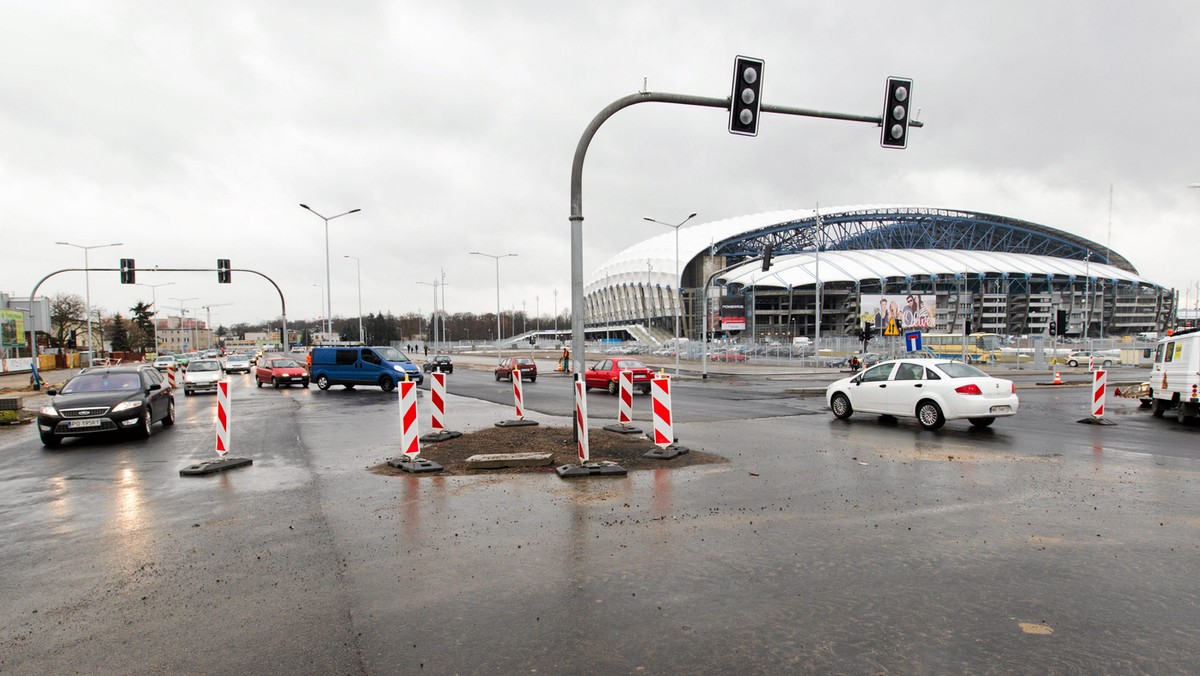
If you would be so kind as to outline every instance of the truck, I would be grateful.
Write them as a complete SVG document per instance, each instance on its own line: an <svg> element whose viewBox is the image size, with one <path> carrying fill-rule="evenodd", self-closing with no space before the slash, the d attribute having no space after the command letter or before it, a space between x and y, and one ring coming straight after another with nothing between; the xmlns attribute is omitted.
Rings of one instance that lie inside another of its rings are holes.
<svg viewBox="0 0 1200 676"><path fill-rule="evenodd" d="M1168 411L1173 411L1180 422L1186 422L1200 415L1200 329L1194 328L1172 332L1157 341L1149 382L1151 393L1151 412L1156 417L1161 417Z"/></svg>

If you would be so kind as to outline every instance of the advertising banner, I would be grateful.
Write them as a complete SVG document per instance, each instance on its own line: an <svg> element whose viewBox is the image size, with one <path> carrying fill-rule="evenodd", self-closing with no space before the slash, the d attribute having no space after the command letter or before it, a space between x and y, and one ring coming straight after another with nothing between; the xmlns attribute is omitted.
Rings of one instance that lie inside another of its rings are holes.
<svg viewBox="0 0 1200 676"><path fill-rule="evenodd" d="M4 347L26 346L26 334L24 313L13 310L0 310L0 344Z"/></svg>
<svg viewBox="0 0 1200 676"><path fill-rule="evenodd" d="M720 328L725 331L734 330L745 330L746 326L745 305L745 298L740 295L727 295L720 298Z"/></svg>
<svg viewBox="0 0 1200 676"><path fill-rule="evenodd" d="M934 328L936 321L936 296L932 294L913 294L863 295L863 304L864 316L870 316L874 327L883 332L895 321L897 331L914 330L929 330Z"/></svg>

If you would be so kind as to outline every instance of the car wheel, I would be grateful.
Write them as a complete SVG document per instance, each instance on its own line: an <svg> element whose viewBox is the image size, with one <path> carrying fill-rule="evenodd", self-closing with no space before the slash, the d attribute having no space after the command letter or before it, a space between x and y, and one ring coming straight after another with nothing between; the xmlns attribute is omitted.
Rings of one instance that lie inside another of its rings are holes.
<svg viewBox="0 0 1200 676"><path fill-rule="evenodd" d="M309 386L309 381L307 380L303 380L302 383L302 387L304 388L308 388Z"/></svg>
<svg viewBox="0 0 1200 676"><path fill-rule="evenodd" d="M173 399L168 399L168 406L167 415L163 418L162 422L164 426L172 426L175 422L176 416L175 403Z"/></svg>
<svg viewBox="0 0 1200 676"><path fill-rule="evenodd" d="M830 402L831 409L836 418L843 419L849 418L853 413L853 409L849 398L843 393L838 393L834 394Z"/></svg>
<svg viewBox="0 0 1200 676"><path fill-rule="evenodd" d="M263 384L262 380L256 378L256 386L259 388L261 388Z"/></svg>
<svg viewBox="0 0 1200 676"><path fill-rule="evenodd" d="M991 425L995 421L995 417L977 417L975 418L969 418L969 422L974 426L978 428L985 428Z"/></svg>
<svg viewBox="0 0 1200 676"><path fill-rule="evenodd" d="M52 433L43 433L39 432L40 438L43 445L48 448L56 448L60 446L63 438L57 436Z"/></svg>
<svg viewBox="0 0 1200 676"><path fill-rule="evenodd" d="M610 381L608 385L607 390L610 395L617 395L619 391L619 384L615 381Z"/></svg>
<svg viewBox="0 0 1200 676"><path fill-rule="evenodd" d="M396 387L396 383L389 376L381 376L378 382L379 387L386 393L392 392Z"/></svg>
<svg viewBox="0 0 1200 676"><path fill-rule="evenodd" d="M1176 404L1176 409L1175 409L1177 421L1181 423L1186 423L1188 417L1184 403L1181 401Z"/></svg>
<svg viewBox="0 0 1200 676"><path fill-rule="evenodd" d="M945 422L945 418L943 413L939 406L934 402L930 400L924 400L918 404L916 413L918 420L922 427L928 430L935 430L941 428Z"/></svg>
<svg viewBox="0 0 1200 676"><path fill-rule="evenodd" d="M1107 360L1104 360L1103 365L1104 368L1108 368L1112 366L1112 362L1113 361L1105 359Z"/></svg>
<svg viewBox="0 0 1200 676"><path fill-rule="evenodd" d="M184 391L185 397L190 396L192 396L193 392L192 391L185 388Z"/></svg>
<svg viewBox="0 0 1200 676"><path fill-rule="evenodd" d="M529 382L533 383L536 382L537 377L535 376L533 376L529 378Z"/></svg>
<svg viewBox="0 0 1200 676"><path fill-rule="evenodd" d="M499 372L495 372L495 379L496 381L500 381L501 380L501 376Z"/></svg>
<svg viewBox="0 0 1200 676"><path fill-rule="evenodd" d="M1079 363L1075 360L1068 360L1067 365L1071 367L1077 367Z"/></svg>
<svg viewBox="0 0 1200 676"><path fill-rule="evenodd" d="M138 425L135 429L135 434L138 438L145 439L150 437L152 432L152 425L153 423L151 413L148 409L143 414L140 419Z"/></svg>
<svg viewBox="0 0 1200 676"><path fill-rule="evenodd" d="M316 380L317 385L319 389L324 390L328 390L330 386L329 380L326 376L322 374Z"/></svg>
<svg viewBox="0 0 1200 676"><path fill-rule="evenodd" d="M276 389L280 388L280 384L278 380L274 378L272 378L272 387Z"/></svg>
<svg viewBox="0 0 1200 676"><path fill-rule="evenodd" d="M645 386L640 389L640 390L643 395L649 395L651 392L651 387L649 386Z"/></svg>

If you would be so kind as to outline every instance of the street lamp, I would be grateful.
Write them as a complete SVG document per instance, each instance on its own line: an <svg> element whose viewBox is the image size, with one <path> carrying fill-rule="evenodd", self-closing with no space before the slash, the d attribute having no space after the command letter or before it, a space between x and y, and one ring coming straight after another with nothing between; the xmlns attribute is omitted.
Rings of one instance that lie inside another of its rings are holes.
<svg viewBox="0 0 1200 676"><path fill-rule="evenodd" d="M184 321L186 317L186 309L183 304L188 301L198 300L198 297L185 298L181 299L181 298L172 297L168 300L176 300L179 304L176 309L180 311L181 320L180 323L180 330L184 330ZM188 333L191 337L191 342L188 344L193 351L195 348L194 330Z"/></svg>
<svg viewBox="0 0 1200 676"><path fill-rule="evenodd" d="M365 345L365 337L363 325L363 321L361 299L361 260L357 257L344 254L344 258L356 260L358 291L358 312L359 334L359 342Z"/></svg>
<svg viewBox="0 0 1200 676"><path fill-rule="evenodd" d="M301 207L313 213L325 222L326 264L327 279L325 287L326 289L326 312L328 324L326 332L332 334L331 286L330 275L329 242L329 232L328 225L330 221L340 217L361 211L361 209L357 208L351 210L331 217L326 217L304 204L300 204Z"/></svg>
<svg viewBox="0 0 1200 676"><path fill-rule="evenodd" d="M436 278L433 282L428 282L418 281L417 284L429 286L433 288L434 299L433 308L433 314L431 320L431 324L430 333L426 340L427 344L432 341L435 354L437 354L438 336L438 305L437 292L438 282Z"/></svg>
<svg viewBox="0 0 1200 676"><path fill-rule="evenodd" d="M88 323L88 334L87 365L91 367L93 356L93 346L92 321L90 303L90 280L88 252L92 249L120 246L123 243L116 243L86 246L61 241L55 243L58 245L63 245L75 247L83 250L85 257L85 276L86 312Z"/></svg>
<svg viewBox="0 0 1200 676"><path fill-rule="evenodd" d="M497 255L475 251L471 251L470 255L477 255L489 257L495 259L496 269L496 289L497 311L497 330L496 334L497 342L497 350L498 364L502 354L501 347L502 339L501 335L500 314L501 310L500 299L499 264L500 259L506 257L516 257L518 254L512 253Z"/></svg>
<svg viewBox="0 0 1200 676"><path fill-rule="evenodd" d="M326 331L324 312L324 303L320 302L318 304L322 306L321 313L322 314L321 321L321 329L319 333L326 336L330 335ZM321 297L325 296L324 285L318 283L314 283L313 286L321 289ZM324 342L323 338L320 342Z"/></svg>
<svg viewBox="0 0 1200 676"><path fill-rule="evenodd" d="M675 274L677 298L675 310L675 376L679 375L680 368L679 363L680 337L680 317L683 298L679 267L679 229L698 214L693 213L678 224L668 223L644 216L644 220L673 228L675 232Z"/></svg>
<svg viewBox="0 0 1200 676"><path fill-rule="evenodd" d="M155 314L157 314L156 293L155 294L156 288L175 284L175 282L166 282L168 283L154 284L137 283L136 285L148 287L152 289L152 307L154 307ZM156 318L154 324L155 352L157 353L159 349L158 326L157 319Z"/></svg>

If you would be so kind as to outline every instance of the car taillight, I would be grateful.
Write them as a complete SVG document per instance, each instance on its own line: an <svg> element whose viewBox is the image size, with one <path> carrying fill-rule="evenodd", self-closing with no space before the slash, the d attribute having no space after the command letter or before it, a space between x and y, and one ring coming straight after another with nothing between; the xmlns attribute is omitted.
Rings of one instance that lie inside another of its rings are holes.
<svg viewBox="0 0 1200 676"><path fill-rule="evenodd" d="M1015 382L1012 382L1011 385L1011 392L1012 394L1016 394L1016 391Z"/></svg>
<svg viewBox="0 0 1200 676"><path fill-rule="evenodd" d="M956 393L967 395L981 395L982 392L978 385L972 383L955 388Z"/></svg>

